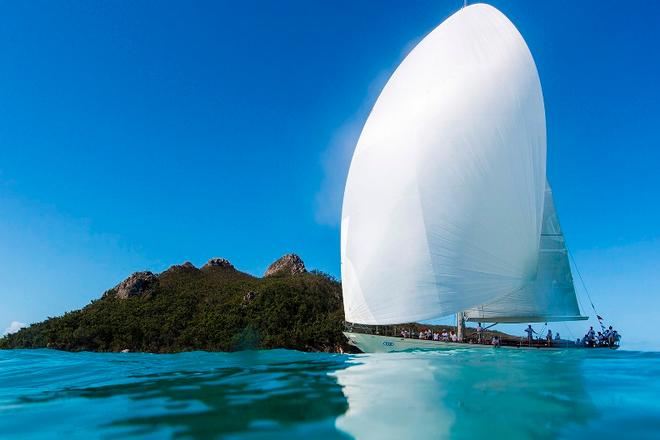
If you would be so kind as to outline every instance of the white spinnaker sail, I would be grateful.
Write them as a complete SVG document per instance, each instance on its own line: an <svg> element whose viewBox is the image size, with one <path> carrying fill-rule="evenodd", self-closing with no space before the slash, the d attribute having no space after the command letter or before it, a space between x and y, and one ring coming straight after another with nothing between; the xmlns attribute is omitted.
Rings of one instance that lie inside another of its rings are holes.
<svg viewBox="0 0 660 440"><path fill-rule="evenodd" d="M543 322L580 320L588 318L581 316L574 287L567 250L554 203L550 186L546 184L544 213L540 244L538 269L536 281L525 288L492 302L467 311L466 316L470 321L493 322Z"/></svg>
<svg viewBox="0 0 660 440"><path fill-rule="evenodd" d="M545 115L540 81L531 53L514 25L497 9L480 3L459 10L424 38L400 64L382 91L364 127L355 150L348 175L343 202L341 233L342 283L346 321L369 324L387 324L422 320L452 314L510 294L532 281L536 272L543 206L546 162Z"/></svg>

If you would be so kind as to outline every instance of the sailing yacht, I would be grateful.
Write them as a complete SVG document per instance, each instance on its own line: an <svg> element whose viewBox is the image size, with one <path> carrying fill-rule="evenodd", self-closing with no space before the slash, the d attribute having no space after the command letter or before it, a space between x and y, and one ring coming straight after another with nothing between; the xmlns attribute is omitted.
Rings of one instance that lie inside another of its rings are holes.
<svg viewBox="0 0 660 440"><path fill-rule="evenodd" d="M354 152L347 179L342 207L341 250L343 298L348 341L365 352L392 351L421 348L489 347L463 342L464 322L519 323L584 320L577 302L567 251L546 174L546 122L541 84L534 60L521 34L507 17L490 5L476 4L462 8L438 26L407 55L382 90L364 126ZM459 342L452 343L381 335L376 327L431 320L456 314Z"/></svg>

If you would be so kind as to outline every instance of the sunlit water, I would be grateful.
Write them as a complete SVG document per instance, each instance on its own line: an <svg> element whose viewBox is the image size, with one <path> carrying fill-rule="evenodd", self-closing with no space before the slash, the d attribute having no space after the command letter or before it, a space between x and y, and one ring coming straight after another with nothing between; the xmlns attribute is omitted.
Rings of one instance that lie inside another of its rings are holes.
<svg viewBox="0 0 660 440"><path fill-rule="evenodd" d="M521 352L501 350L466 350L450 352L420 352L368 355L335 355L281 350L232 353L187 353L172 355L70 353L47 350L0 351L0 438L161 438L165 437L250 439L255 438L476 438L660 438L660 353L595 350L556 352Z"/></svg>

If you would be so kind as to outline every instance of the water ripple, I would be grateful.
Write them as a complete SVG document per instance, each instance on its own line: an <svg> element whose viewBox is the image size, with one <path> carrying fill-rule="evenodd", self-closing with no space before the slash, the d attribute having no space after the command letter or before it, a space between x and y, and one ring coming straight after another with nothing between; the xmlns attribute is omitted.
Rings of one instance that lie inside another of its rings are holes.
<svg viewBox="0 0 660 440"><path fill-rule="evenodd" d="M492 438L609 438L632 433L638 438L653 438L660 430L660 382L660 357L659 353L625 352L523 352L471 350L448 352L416 352L351 356L278 350L234 353L182 353L177 355L69 353L47 350L0 351L0 438L49 438L54 436L72 438L229 438L233 439L310 437L319 438L474 438L480 436Z"/></svg>

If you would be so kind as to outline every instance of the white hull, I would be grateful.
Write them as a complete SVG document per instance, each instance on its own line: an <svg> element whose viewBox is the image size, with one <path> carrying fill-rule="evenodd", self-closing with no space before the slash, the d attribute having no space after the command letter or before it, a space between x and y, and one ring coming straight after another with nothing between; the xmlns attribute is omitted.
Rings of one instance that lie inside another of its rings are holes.
<svg viewBox="0 0 660 440"><path fill-rule="evenodd" d="M491 345L449 342L408 338L385 336L369 334L348 332L343 332L350 344L356 347L365 353L391 352L395 352L411 350L443 350L466 349L494 349L495 347ZM515 350L526 349L560 350L563 348L557 347L539 347L517 346L502 346L497 349L511 349Z"/></svg>

